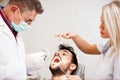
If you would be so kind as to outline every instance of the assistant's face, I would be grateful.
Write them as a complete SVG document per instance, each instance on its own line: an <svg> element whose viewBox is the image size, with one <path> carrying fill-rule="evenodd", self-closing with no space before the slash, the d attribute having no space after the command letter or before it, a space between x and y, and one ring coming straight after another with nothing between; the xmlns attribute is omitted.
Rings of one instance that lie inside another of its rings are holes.
<svg viewBox="0 0 120 80"><path fill-rule="evenodd" d="M104 16L102 14L101 18L100 31L101 37L104 38L110 38L108 31L104 23Z"/></svg>
<svg viewBox="0 0 120 80"><path fill-rule="evenodd" d="M68 50L58 50L55 54L51 62L50 67L51 69L55 69L59 67L57 66L59 66L66 71L67 71L69 67L72 62L71 63L72 57L71 51L70 53Z"/></svg>

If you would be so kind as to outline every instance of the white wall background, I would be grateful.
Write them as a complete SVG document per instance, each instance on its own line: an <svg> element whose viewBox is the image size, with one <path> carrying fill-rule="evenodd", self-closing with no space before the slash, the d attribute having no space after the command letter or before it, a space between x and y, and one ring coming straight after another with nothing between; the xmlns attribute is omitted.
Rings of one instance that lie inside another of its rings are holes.
<svg viewBox="0 0 120 80"><path fill-rule="evenodd" d="M38 15L32 25L27 31L23 32L23 38L25 42L27 52L35 52L40 51L41 48L45 48L49 50L50 51L50 55L53 55L56 50L57 50L57 46L61 43L66 43L71 45L74 47L77 54L77 59L78 57L79 62L85 64L86 68L85 74L86 80L91 80L94 75L95 70L97 62L99 58L99 56L94 56L83 54L75 45L71 40L63 40L65 39L60 40L55 38L54 36L59 33L65 32L69 32L68 31L77 33L83 38L87 41L92 44L94 43L98 43L102 41L103 41L100 36L99 29L100 20L101 14L101 10L103 5L111 1L109 0L41 0L44 9L44 13L42 15ZM49 70L49 66L50 60L52 56L49 59L41 69L41 70L35 72L38 76L39 77L43 77L50 80L51 74Z"/></svg>

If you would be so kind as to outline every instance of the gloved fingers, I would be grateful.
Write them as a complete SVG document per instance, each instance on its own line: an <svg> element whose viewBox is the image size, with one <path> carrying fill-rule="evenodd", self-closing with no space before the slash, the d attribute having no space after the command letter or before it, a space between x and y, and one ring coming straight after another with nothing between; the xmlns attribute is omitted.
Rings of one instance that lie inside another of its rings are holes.
<svg viewBox="0 0 120 80"><path fill-rule="evenodd" d="M47 60L50 54L48 50L49 49L40 49L45 53L44 56L44 60Z"/></svg>

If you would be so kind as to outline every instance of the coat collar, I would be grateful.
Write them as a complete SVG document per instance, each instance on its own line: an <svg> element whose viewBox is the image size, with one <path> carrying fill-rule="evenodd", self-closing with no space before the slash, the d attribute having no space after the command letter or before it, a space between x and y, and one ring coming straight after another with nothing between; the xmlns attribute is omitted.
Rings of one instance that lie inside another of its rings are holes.
<svg viewBox="0 0 120 80"><path fill-rule="evenodd" d="M10 30L16 39L16 37L18 32L15 31L12 27L10 23L6 17L2 9L5 7L1 6L0 7L0 14L2 18Z"/></svg>

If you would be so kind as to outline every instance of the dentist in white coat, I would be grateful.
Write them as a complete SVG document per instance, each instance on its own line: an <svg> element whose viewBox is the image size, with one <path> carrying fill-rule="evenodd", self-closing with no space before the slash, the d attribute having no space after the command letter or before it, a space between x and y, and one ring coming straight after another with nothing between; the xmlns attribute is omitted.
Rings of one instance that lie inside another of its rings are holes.
<svg viewBox="0 0 120 80"><path fill-rule="evenodd" d="M47 54L46 53L42 53L30 54L26 56L25 49L23 41L19 32L21 32L27 29L31 23L35 18L37 14L41 14L43 11L41 4L39 1L40 0L10 0L6 6L4 7L0 6L0 80L26 80L27 78L27 69L32 69L37 68L37 69L41 66L44 61Z"/></svg>

